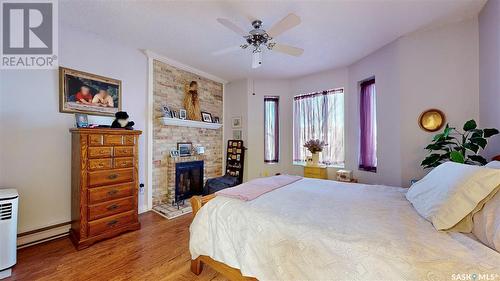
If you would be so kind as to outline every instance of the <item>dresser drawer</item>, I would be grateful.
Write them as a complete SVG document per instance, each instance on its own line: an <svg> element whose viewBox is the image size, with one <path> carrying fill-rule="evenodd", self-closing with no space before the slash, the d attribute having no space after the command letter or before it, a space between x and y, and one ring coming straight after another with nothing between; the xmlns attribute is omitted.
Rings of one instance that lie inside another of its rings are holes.
<svg viewBox="0 0 500 281"><path fill-rule="evenodd" d="M124 157L122 158L114 158L114 168L124 168L133 167L134 161L132 157Z"/></svg>
<svg viewBox="0 0 500 281"><path fill-rule="evenodd" d="M112 167L112 159L110 158L105 158L103 159L90 159L89 162L89 170L98 170L111 169Z"/></svg>
<svg viewBox="0 0 500 281"><path fill-rule="evenodd" d="M103 144L103 135L90 134L88 138L89 138L89 145L92 146L98 146Z"/></svg>
<svg viewBox="0 0 500 281"><path fill-rule="evenodd" d="M121 147L115 147L114 150L114 156L118 157L127 156L133 156L134 154L134 147L132 146L125 146Z"/></svg>
<svg viewBox="0 0 500 281"><path fill-rule="evenodd" d="M88 182L89 186L98 186L111 184L116 183L124 182L128 182L133 180L133 169L129 168L130 169L119 169L103 171L95 171L89 172L88 178Z"/></svg>
<svg viewBox="0 0 500 281"><path fill-rule="evenodd" d="M104 144L107 145L122 145L123 143L123 136L121 135L104 135Z"/></svg>
<svg viewBox="0 0 500 281"><path fill-rule="evenodd" d="M88 150L88 157L91 158L96 158L111 157L112 155L112 147L89 147Z"/></svg>
<svg viewBox="0 0 500 281"><path fill-rule="evenodd" d="M126 145L135 145L135 136L131 135L125 135L123 139L123 144Z"/></svg>
<svg viewBox="0 0 500 281"><path fill-rule="evenodd" d="M127 212L96 220L88 223L89 229L88 227L89 236L95 236L127 225L134 222L134 210Z"/></svg>
<svg viewBox="0 0 500 281"><path fill-rule="evenodd" d="M134 200L132 196L127 198L119 199L107 202L91 205L88 208L88 220L94 220L120 213L131 210L134 206Z"/></svg>
<svg viewBox="0 0 500 281"><path fill-rule="evenodd" d="M92 204L104 202L116 199L130 196L134 195L134 187L133 183L127 183L125 184L113 185L109 186L99 187L88 189L89 204Z"/></svg>
<svg viewBox="0 0 500 281"><path fill-rule="evenodd" d="M327 177L327 173L326 168L312 167L304 167L304 177L315 178L322 179L326 179Z"/></svg>

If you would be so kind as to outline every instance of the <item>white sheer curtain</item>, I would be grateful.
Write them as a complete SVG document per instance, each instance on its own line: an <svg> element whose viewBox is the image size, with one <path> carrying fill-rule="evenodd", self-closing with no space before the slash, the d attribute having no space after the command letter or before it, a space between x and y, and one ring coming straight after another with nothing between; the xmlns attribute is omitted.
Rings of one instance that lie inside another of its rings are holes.
<svg viewBox="0 0 500 281"><path fill-rule="evenodd" d="M328 165L344 165L344 93L343 89L334 89L321 92L317 92L294 97L294 117L293 128L294 132L293 147L293 156L294 162L300 162L305 161L306 157L310 152L303 146L305 142L311 139L318 139L322 140L328 144L320 155L320 163Z"/></svg>
<svg viewBox="0 0 500 281"><path fill-rule="evenodd" d="M269 163L279 163L279 97L265 97L264 100L265 113L264 120L264 162Z"/></svg>

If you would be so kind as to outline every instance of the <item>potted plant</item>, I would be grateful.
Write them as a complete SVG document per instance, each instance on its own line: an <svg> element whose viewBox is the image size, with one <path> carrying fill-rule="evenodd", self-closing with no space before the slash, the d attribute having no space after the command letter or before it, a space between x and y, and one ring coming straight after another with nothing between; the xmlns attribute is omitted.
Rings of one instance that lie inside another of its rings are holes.
<svg viewBox="0 0 500 281"><path fill-rule="evenodd" d="M319 139L310 139L312 140L308 140L303 146L309 150L312 154L312 166L318 166L319 164L319 152L322 152L323 148L327 145L324 141L320 141Z"/></svg>
<svg viewBox="0 0 500 281"><path fill-rule="evenodd" d="M450 161L474 165L484 165L488 162L486 159L478 154L481 149L485 149L487 143L487 139L499 133L497 129L492 128L482 129L478 129L475 120L469 120L464 124L462 132L453 127L449 127L448 123L443 131L436 135L435 135L431 143L425 147L430 153L421 163L421 165L424 169L436 167L445 162Z"/></svg>

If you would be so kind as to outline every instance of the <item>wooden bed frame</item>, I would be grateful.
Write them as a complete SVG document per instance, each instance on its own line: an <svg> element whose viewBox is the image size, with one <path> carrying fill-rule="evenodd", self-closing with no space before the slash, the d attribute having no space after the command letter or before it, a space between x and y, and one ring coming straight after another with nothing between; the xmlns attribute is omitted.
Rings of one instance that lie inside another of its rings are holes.
<svg viewBox="0 0 500 281"><path fill-rule="evenodd" d="M258 279L250 277L246 277L242 275L240 270L229 266L221 262L216 261L211 258L207 256L202 255L195 259L196 260L191 260L191 271L196 275L201 274L204 264L209 266L216 271L220 273L229 279L235 281L255 281ZM215 198L215 194L204 196L193 196L190 200L193 212L193 218L202 206L212 199Z"/></svg>
<svg viewBox="0 0 500 281"><path fill-rule="evenodd" d="M250 277L246 277L242 275L240 270L229 266L221 262L216 261L211 258L207 256L200 256L196 259L191 261L191 270L194 274L198 275L202 273L203 267L203 263L209 266L216 271L220 273L231 280L236 281L257 281L257 279ZM193 218L202 206L212 199L216 197L215 193L207 196L193 196L190 200L192 206L193 214ZM496 155L498 156L493 157L492 160L500 161L500 155Z"/></svg>

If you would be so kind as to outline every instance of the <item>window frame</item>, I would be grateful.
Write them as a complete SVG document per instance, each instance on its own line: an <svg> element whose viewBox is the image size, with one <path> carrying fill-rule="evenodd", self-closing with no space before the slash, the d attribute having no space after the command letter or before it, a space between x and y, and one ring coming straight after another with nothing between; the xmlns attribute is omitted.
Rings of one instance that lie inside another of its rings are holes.
<svg viewBox="0 0 500 281"><path fill-rule="evenodd" d="M343 110L343 124L342 128L343 140L343 162L340 164L321 164L327 167L338 168L345 168L346 162L346 141L345 143L346 135L346 103L345 99L346 95L345 87L339 87L337 88L331 88L327 90L311 92L294 96L292 100L293 106L293 116L296 115L295 102L297 99L308 98L313 98L317 96L323 95L336 94L342 94L344 99L342 104ZM300 161L296 160L295 157L294 152L296 140L295 136L296 134L295 121L295 116L292 121L292 165L301 166L306 166L306 160Z"/></svg>
<svg viewBox="0 0 500 281"><path fill-rule="evenodd" d="M281 153L280 152L281 147L280 120L280 107L279 109L280 101L280 96L264 96L264 164L279 164L280 160ZM273 159L266 159L267 139L266 129L267 125L267 117L266 102L273 102L275 105L275 113L274 117L275 127L274 132L275 134L274 139L275 137L274 144L275 148L274 155Z"/></svg>
<svg viewBox="0 0 500 281"><path fill-rule="evenodd" d="M378 153L377 137L378 139L377 130L377 108L376 103L377 99L376 86L376 80L374 76L365 80L360 81L358 89L359 97L358 111L359 115L359 140L358 154L359 152L358 159L358 170L373 173L377 173L378 161ZM364 87L369 87L367 86L374 85L375 90L374 97L374 110L375 120L371 120L374 122L375 126L375 166L370 166L362 165L361 161L362 157L362 150L361 146L362 142L362 137L361 119L362 121L361 112L361 99L362 92Z"/></svg>

